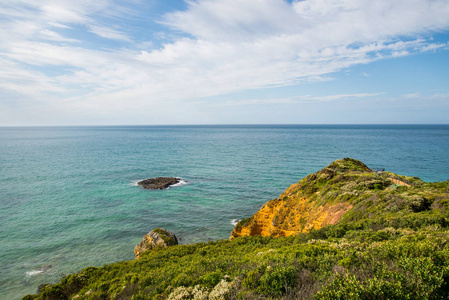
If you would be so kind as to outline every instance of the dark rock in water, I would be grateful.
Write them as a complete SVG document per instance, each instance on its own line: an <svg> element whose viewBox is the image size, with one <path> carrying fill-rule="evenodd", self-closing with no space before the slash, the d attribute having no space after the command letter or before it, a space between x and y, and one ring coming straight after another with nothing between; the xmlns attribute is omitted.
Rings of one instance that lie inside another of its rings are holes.
<svg viewBox="0 0 449 300"><path fill-rule="evenodd" d="M156 228L144 236L142 241L135 247L134 252L136 256L136 260L140 258L142 253L148 250L150 250L156 247L161 247L163 248L169 246L177 245L178 243L177 237L169 231L161 228Z"/></svg>
<svg viewBox="0 0 449 300"><path fill-rule="evenodd" d="M140 186L146 189L165 189L172 185L176 184L180 182L180 178L170 177L159 177L155 178L151 178L143 180L137 183Z"/></svg>
<svg viewBox="0 0 449 300"><path fill-rule="evenodd" d="M37 269L44 272L48 271L54 267L51 265L45 265Z"/></svg>

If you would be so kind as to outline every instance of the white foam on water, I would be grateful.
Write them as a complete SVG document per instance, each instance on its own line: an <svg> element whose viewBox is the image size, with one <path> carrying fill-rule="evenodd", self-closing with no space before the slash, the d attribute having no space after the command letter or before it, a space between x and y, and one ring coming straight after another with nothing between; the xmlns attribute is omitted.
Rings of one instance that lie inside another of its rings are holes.
<svg viewBox="0 0 449 300"><path fill-rule="evenodd" d="M232 219L231 222L232 225L235 226L237 225L240 220L238 219Z"/></svg>
<svg viewBox="0 0 449 300"><path fill-rule="evenodd" d="M140 180L135 180L131 182L130 185L134 186L138 186L138 182L142 181Z"/></svg>
<svg viewBox="0 0 449 300"><path fill-rule="evenodd" d="M177 178L181 180L177 183L169 186L170 187L177 187L189 184L184 180L180 178Z"/></svg>
<svg viewBox="0 0 449 300"><path fill-rule="evenodd" d="M45 271L41 270L37 269L39 270L34 270L26 272L26 276L29 277L40 274L44 272Z"/></svg>
<svg viewBox="0 0 449 300"><path fill-rule="evenodd" d="M33 270L26 272L26 276L29 277L37 275L42 273L51 271L53 268L53 266L51 265L46 265L41 267L40 267L34 270Z"/></svg>

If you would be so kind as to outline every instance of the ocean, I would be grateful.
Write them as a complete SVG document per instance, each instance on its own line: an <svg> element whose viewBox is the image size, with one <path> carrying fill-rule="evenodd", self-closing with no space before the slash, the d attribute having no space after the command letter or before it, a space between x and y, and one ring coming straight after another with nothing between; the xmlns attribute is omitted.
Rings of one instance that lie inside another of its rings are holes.
<svg viewBox="0 0 449 300"><path fill-rule="evenodd" d="M36 293L39 284L58 282L64 275L78 271L87 266L98 266L117 261L134 259L134 247L152 228L161 227L174 232L182 244L229 238L235 220L251 216L267 201L277 197L289 186L312 172L316 172L335 160L347 157L358 159L372 168L382 168L402 175L417 176L426 181L443 181L449 179L449 125L225 125L219 126L107 126L77 127L0 127L0 299L19 299L27 294ZM137 181L160 176L181 177L183 184L164 190L145 190L136 185Z"/></svg>

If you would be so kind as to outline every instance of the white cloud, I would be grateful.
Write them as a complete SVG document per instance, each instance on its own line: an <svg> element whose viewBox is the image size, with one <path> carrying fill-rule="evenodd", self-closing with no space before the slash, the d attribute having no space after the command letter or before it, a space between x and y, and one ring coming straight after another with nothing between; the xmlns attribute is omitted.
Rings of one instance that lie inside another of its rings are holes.
<svg viewBox="0 0 449 300"><path fill-rule="evenodd" d="M419 98L421 95L418 93L412 93L404 95L404 98L411 99L415 98Z"/></svg>
<svg viewBox="0 0 449 300"><path fill-rule="evenodd" d="M292 97L261 99L234 100L222 103L216 104L212 104L210 105L223 106L234 106L249 105L272 104L278 105L281 104L299 104L307 102L316 102L333 101L340 100L359 99L363 99L377 96L384 95L384 93L361 93L357 94L341 94L321 96L315 96L307 95ZM203 101L202 104L206 104Z"/></svg>
<svg viewBox="0 0 449 300"><path fill-rule="evenodd" d="M60 42L69 42L71 43L76 42L80 42L79 40L70 38L66 38L54 31L48 30L49 29L44 29L39 32L39 37L45 40Z"/></svg>
<svg viewBox="0 0 449 300"><path fill-rule="evenodd" d="M330 74L357 64L365 64L376 60L447 48L448 43L434 43L422 37L432 32L449 28L449 2L445 0L383 0L371 1L349 0L314 0L294 1L290 4L282 0L207 0L189 1L187 10L170 13L161 18L161 23L175 30L183 36L156 49L151 40L143 41L141 36L134 36L118 22L113 25L104 21L107 16L119 17L130 14L129 10L108 0L62 0L58 1L4 0L0 5L0 13L9 17L0 20L0 29L5 33L0 50L0 58L8 63L8 71L0 72L1 88L32 97L33 90L37 100L45 98L45 93L58 93L59 99L78 105L103 110L131 107L143 107L150 103L212 96L250 89L291 85L312 80L326 80ZM116 48L93 39L80 38L90 33L127 44L127 48ZM325 97L311 97L307 100L326 101L350 97L367 97L372 94L344 94ZM133 4L139 11L139 2ZM56 72L48 72L53 68L57 68ZM10 77L13 72L20 75Z"/></svg>
<svg viewBox="0 0 449 300"><path fill-rule="evenodd" d="M357 94L341 94L322 96L306 96L301 98L305 100L322 101L331 101L343 99L360 98L365 98L383 95L385 93L361 93Z"/></svg>
<svg viewBox="0 0 449 300"><path fill-rule="evenodd" d="M449 42L445 43L431 43L426 45L420 49L422 51L420 52L434 51L439 49L446 48L446 50L449 46Z"/></svg>
<svg viewBox="0 0 449 300"><path fill-rule="evenodd" d="M91 32L101 37L109 39L119 40L126 41L130 42L131 41L129 37L119 31L109 28L95 25L91 25L90 28L90 32Z"/></svg>
<svg viewBox="0 0 449 300"><path fill-rule="evenodd" d="M445 93L447 94L443 93L440 93L436 94L431 95L431 97L429 98L434 99L442 99L449 100L449 94Z"/></svg>

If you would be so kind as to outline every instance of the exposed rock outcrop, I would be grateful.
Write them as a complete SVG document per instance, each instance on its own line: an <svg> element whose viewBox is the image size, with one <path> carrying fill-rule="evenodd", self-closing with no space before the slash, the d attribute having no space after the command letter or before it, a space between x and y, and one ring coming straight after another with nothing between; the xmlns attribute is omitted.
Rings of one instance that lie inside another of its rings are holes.
<svg viewBox="0 0 449 300"><path fill-rule="evenodd" d="M383 177L374 172L360 161L348 158L343 159L335 161L318 172L310 174L297 183L292 185L277 199L271 200L264 204L260 210L250 218L242 220L235 226L230 238L259 235L264 236L289 236L338 223L342 216L354 207L353 199L372 196L375 191L383 190L392 184L391 180Z"/></svg>
<svg viewBox="0 0 449 300"><path fill-rule="evenodd" d="M156 228L151 231L143 237L143 239L140 243L135 246L134 252L136 256L136 259L139 259L144 252L152 249L156 247L161 247L163 248L169 246L177 245L178 243L177 237L169 231L161 228Z"/></svg>
<svg viewBox="0 0 449 300"><path fill-rule="evenodd" d="M143 180L137 183L137 184L143 188L148 189L165 189L172 185L176 184L180 182L180 178L172 177L157 177L155 178L151 178Z"/></svg>
<svg viewBox="0 0 449 300"><path fill-rule="evenodd" d="M350 203L341 203L333 205L326 204L323 206L316 206L310 199L304 198L299 198L295 203L284 201L277 199L269 201L254 215L240 226L237 225L231 233L231 239L242 236L253 236L257 235L266 236L288 236L295 235L302 232L307 232L313 229L318 229L327 225L336 224L344 214L353 207Z"/></svg>

